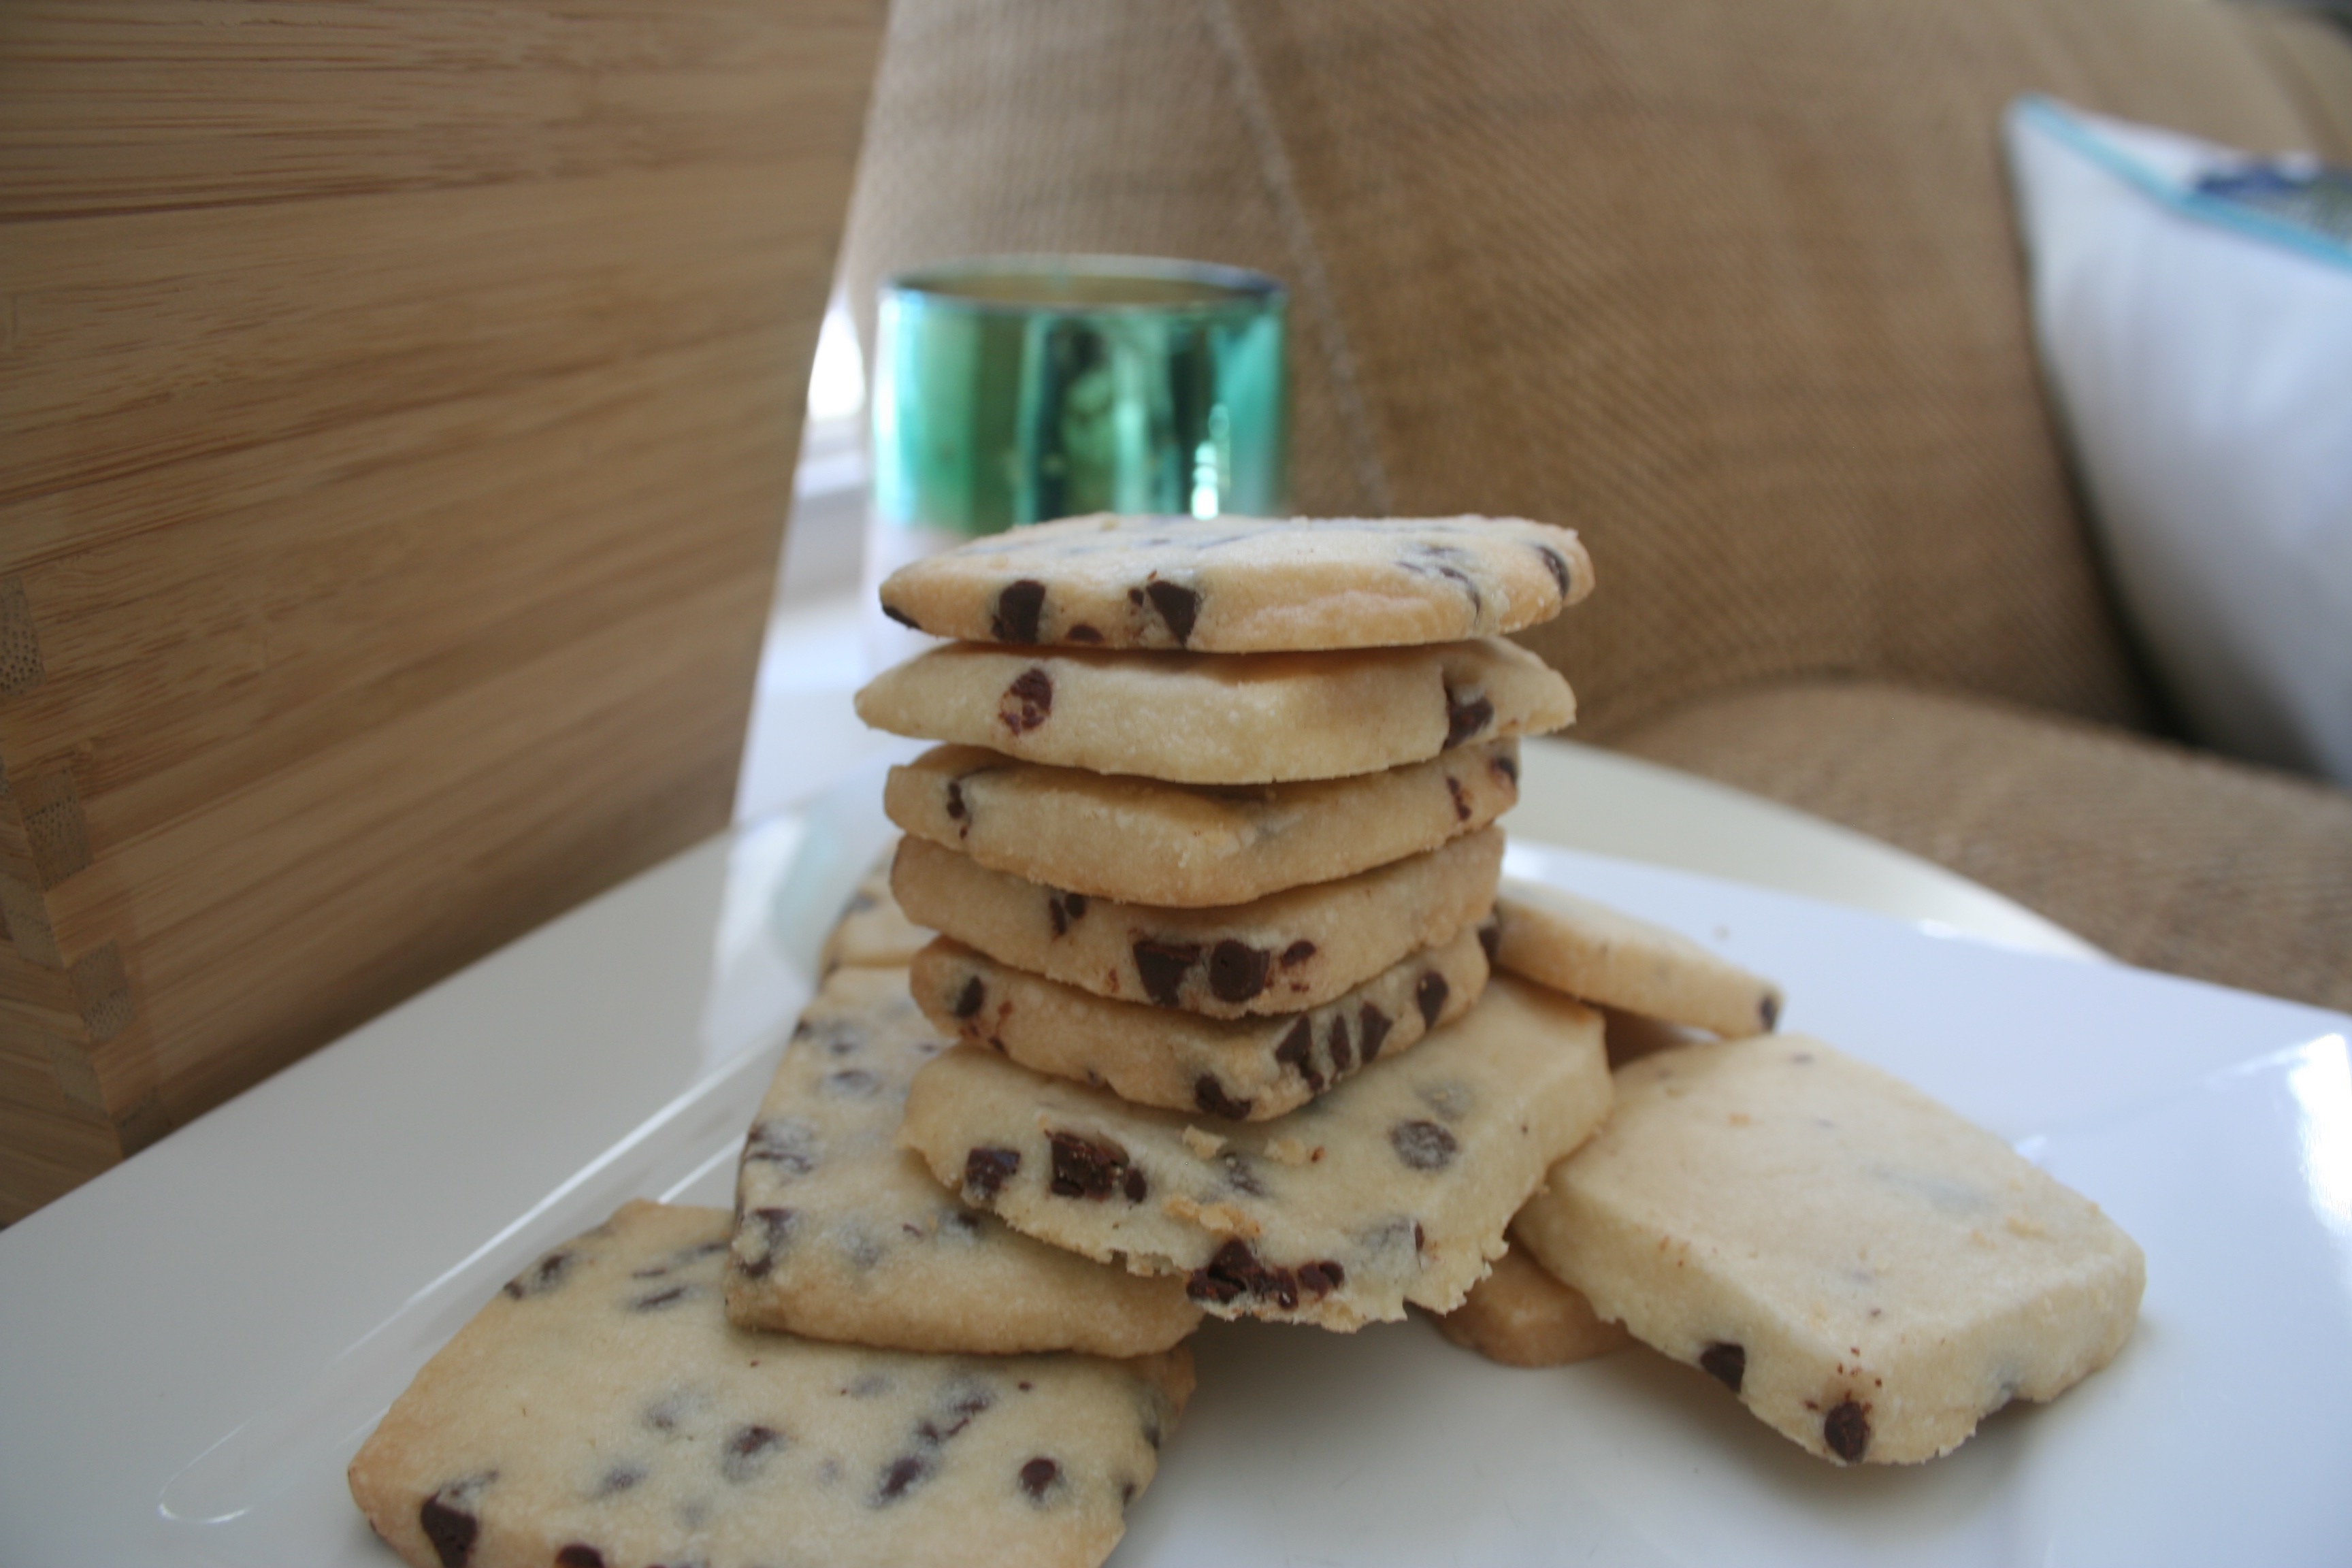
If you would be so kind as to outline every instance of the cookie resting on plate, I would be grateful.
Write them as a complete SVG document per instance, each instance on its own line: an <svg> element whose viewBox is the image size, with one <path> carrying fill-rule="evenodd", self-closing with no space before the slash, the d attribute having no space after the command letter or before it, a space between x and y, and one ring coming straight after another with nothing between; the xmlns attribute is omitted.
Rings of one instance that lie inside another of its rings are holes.
<svg viewBox="0 0 2352 1568"><path fill-rule="evenodd" d="M1508 633L1547 621L1590 592L1594 579L1590 558L1572 530L1514 518L1359 519L1194 518L1097 514L1007 531L898 569L880 585L881 605L895 620L937 637L1011 644L1236 653L1320 650L1443 642Z"/></svg>
<svg viewBox="0 0 2352 1568"><path fill-rule="evenodd" d="M954 1200L895 1139L901 1110L916 1070L947 1047L910 997L908 970L847 966L835 970L802 1016L751 1126L738 1164L735 1226L726 1278L726 1313L737 1325L897 1349L989 1353L1066 1350L1123 1357L1168 1348L1190 1334L1201 1315L1172 1281L1147 1280L1041 1244Z"/></svg>
<svg viewBox="0 0 2352 1568"><path fill-rule="evenodd" d="M1608 1113L1610 1089L1598 1014L1544 989L1496 975L1477 1006L1402 1057L1384 1060L1285 1118L1247 1123L1132 1106L1102 1090L1031 1071L986 1051L959 1046L919 1071L900 1134L941 1183L1038 1238L1139 1270L1178 1275L1211 1314L1309 1322L1342 1331L1403 1317L1406 1303L1450 1311L1504 1249L1506 1226L1553 1163L1590 1136Z"/></svg>
<svg viewBox="0 0 2352 1568"><path fill-rule="evenodd" d="M890 772L885 792L885 811L906 832L960 851L989 868L1087 895L1175 908L1236 904L1294 887L1337 879L1432 847L1489 825L1517 800L1517 741L1505 739L1465 744L1431 760L1347 778L1253 785L1190 785L1021 762L977 746L940 746Z"/></svg>
<svg viewBox="0 0 2352 1568"><path fill-rule="evenodd" d="M1164 909L1086 897L991 871L956 852L911 837L902 841L893 871L892 890L909 919L1011 965L1103 995L1223 1017L1296 1012L1330 1001L1419 950L1444 944L1489 914L1504 847L1500 829L1490 828L1342 880L1287 889L1243 905L1201 909Z"/></svg>
<svg viewBox="0 0 2352 1568"><path fill-rule="evenodd" d="M1530 652L1503 639L1333 652L1232 656L1006 649L963 642L937 647L883 672L856 695L856 711L867 724L900 735L989 748L1026 761L1188 784L1253 784L1351 776L1426 760L1478 741L1549 732L1573 721L1576 704L1566 680Z"/></svg>
<svg viewBox="0 0 2352 1568"><path fill-rule="evenodd" d="M1256 1121L1289 1112L1381 1058L1408 1050L1433 1029L1453 1021L1477 1001L1489 975L1485 950L1492 927L1465 929L1446 944L1414 953L1333 1000L1306 1011L1227 1020L1107 998L1009 967L945 938L919 953L911 969L914 997L934 1026L945 1037L993 1050L1038 1071L1101 1086L1130 1102Z"/></svg>
<svg viewBox="0 0 2352 1568"><path fill-rule="evenodd" d="M735 1329L719 1309L730 1222L725 1211L629 1203L603 1226L548 1252L501 1289L419 1373L360 1449L348 1472L352 1493L373 1530L414 1568L628 1568L659 1563L735 1568L811 1562L844 1568L949 1568L1004 1562L1089 1568L1109 1554L1193 1385L1185 1349L1121 1362L1073 1354L982 1358L876 1350Z"/></svg>
<svg viewBox="0 0 2352 1568"><path fill-rule="evenodd" d="M1643 1057L1617 1072L1617 1108L1599 1137L1552 1173L1546 1193L1517 1216L1512 1233L1538 1259L1645 1343L1712 1373L1761 1419L1812 1453L1841 1462L1912 1463L1949 1451L2011 1399L2049 1400L2113 1359L2132 1332L2146 1274L2141 1249L2095 1205L2014 1152L2004 1142L1887 1074L1800 1035L1696 1044Z"/></svg>

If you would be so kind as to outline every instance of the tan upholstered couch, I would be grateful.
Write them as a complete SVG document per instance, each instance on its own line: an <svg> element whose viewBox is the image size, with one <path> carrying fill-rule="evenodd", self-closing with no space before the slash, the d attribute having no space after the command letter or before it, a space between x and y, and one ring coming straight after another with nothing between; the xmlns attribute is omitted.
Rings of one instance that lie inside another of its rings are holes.
<svg viewBox="0 0 2352 1568"><path fill-rule="evenodd" d="M1601 569L1597 596L1533 641L1579 688L1583 737L1729 782L1875 834L2011 894L2133 963L2352 1008L2352 796L2176 745L2111 601L2038 376L1995 127L2000 106L2025 89L2257 148L2308 147L2352 161L2352 34L2308 16L2189 0L898 0L852 220L849 267L862 298L886 269L968 252L1055 249L1187 254L1265 268L1293 284L1297 503L1308 513L1522 512L1581 529Z"/></svg>

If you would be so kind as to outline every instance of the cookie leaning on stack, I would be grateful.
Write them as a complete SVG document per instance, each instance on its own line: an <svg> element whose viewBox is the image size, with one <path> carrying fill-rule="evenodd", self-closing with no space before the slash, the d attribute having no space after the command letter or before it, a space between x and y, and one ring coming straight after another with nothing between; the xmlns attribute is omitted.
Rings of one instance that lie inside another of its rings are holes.
<svg viewBox="0 0 2352 1568"><path fill-rule="evenodd" d="M1517 798L1517 740L1573 719L1566 681L1498 635L1546 620L1590 590L1591 562L1570 531L1513 520L1266 521L1088 518L1029 529L905 568L883 585L885 608L917 628L964 638L887 672L858 695L858 712L879 728L950 743L892 773L885 806L906 833L891 884L908 918L944 935L914 961L916 1001L961 1047L918 1072L901 1136L943 1184L1029 1236L1143 1273L1175 1275L1204 1310L1340 1327L1454 1305L1503 1248L1502 1227L1553 1161L1588 1137L1608 1104L1597 1016L1533 990L1489 991L1487 923L1502 856L1495 818Z"/></svg>

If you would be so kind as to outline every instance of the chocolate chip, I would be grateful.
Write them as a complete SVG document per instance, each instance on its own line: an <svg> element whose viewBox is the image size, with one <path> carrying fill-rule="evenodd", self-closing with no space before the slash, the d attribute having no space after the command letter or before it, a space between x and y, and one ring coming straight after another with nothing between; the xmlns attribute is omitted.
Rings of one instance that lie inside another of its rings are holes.
<svg viewBox="0 0 2352 1568"><path fill-rule="evenodd" d="M497 1471L488 1471L445 1485L424 1501L419 1510L419 1523L443 1568L460 1568L467 1562L479 1531L479 1521L472 1510L481 1491L497 1479Z"/></svg>
<svg viewBox="0 0 2352 1568"><path fill-rule="evenodd" d="M1500 921L1498 916L1490 918L1477 928L1477 936L1481 948L1490 965L1498 961L1500 936Z"/></svg>
<svg viewBox="0 0 2352 1568"><path fill-rule="evenodd" d="M1244 1003L1263 993L1271 963L1270 952L1231 939L1219 942L1210 954L1208 972L1210 989L1218 999L1234 1004Z"/></svg>
<svg viewBox="0 0 2352 1568"><path fill-rule="evenodd" d="M1269 1300L1286 1310L1295 1309L1298 1300L1298 1279L1292 1271L1265 1264L1243 1240L1228 1239L1203 1268L1194 1270L1188 1280L1187 1292L1192 1299L1224 1305L1247 1295Z"/></svg>
<svg viewBox="0 0 2352 1568"><path fill-rule="evenodd" d="M757 1121L749 1131L742 1163L774 1165L778 1175L787 1177L806 1174L814 1170L818 1163L816 1129L811 1124L795 1117Z"/></svg>
<svg viewBox="0 0 2352 1568"><path fill-rule="evenodd" d="M834 1096L852 1098L867 1098L874 1094L878 1087L878 1080L873 1073L858 1068L849 1068L830 1073L824 1081L824 1091Z"/></svg>
<svg viewBox="0 0 2352 1568"><path fill-rule="evenodd" d="M1362 1063L1368 1067L1378 1057L1391 1026L1391 1021L1383 1012L1370 1004L1366 1004L1360 1008L1358 1022Z"/></svg>
<svg viewBox="0 0 2352 1568"><path fill-rule="evenodd" d="M1016 735L1033 731L1043 725L1050 715L1054 694L1052 679L1043 668L1032 667L1012 681L1000 705L999 719Z"/></svg>
<svg viewBox="0 0 2352 1568"><path fill-rule="evenodd" d="M953 1016L960 1019L967 1019L978 1013L985 1001L986 989L983 982L977 974L969 978L952 1006Z"/></svg>
<svg viewBox="0 0 2352 1568"><path fill-rule="evenodd" d="M1158 1005L1175 1006L1186 976L1199 961L1202 950L1198 944L1168 942L1147 939L1133 944L1133 959L1147 996Z"/></svg>
<svg viewBox="0 0 2352 1568"><path fill-rule="evenodd" d="M1313 942L1301 939L1292 943L1282 951L1279 960L1280 965L1286 969L1293 967L1313 957L1318 950Z"/></svg>
<svg viewBox="0 0 2352 1568"><path fill-rule="evenodd" d="M1144 591L1141 586L1132 586L1128 591L1127 598L1132 605L1141 607L1146 602Z"/></svg>
<svg viewBox="0 0 2352 1568"><path fill-rule="evenodd" d="M1194 590L1176 584L1155 580L1146 584L1144 592L1167 626L1179 647L1186 645L1194 626L1201 595Z"/></svg>
<svg viewBox="0 0 2352 1568"><path fill-rule="evenodd" d="M1266 1190L1247 1157L1238 1151L1228 1150L1222 1152L1216 1157L1225 1185L1234 1190L1253 1196L1265 1197Z"/></svg>
<svg viewBox="0 0 2352 1568"><path fill-rule="evenodd" d="M1445 781L1457 819L1465 822L1472 818L1473 809L1465 791L1460 781L1451 775L1447 775Z"/></svg>
<svg viewBox="0 0 2352 1568"><path fill-rule="evenodd" d="M1481 694L1464 702L1450 686L1446 691L1447 717L1447 733L1442 749L1451 749L1482 733L1494 720L1493 703Z"/></svg>
<svg viewBox="0 0 2352 1568"><path fill-rule="evenodd" d="M1053 892L1048 894L1048 914L1054 935L1057 938L1066 934L1069 928L1087 913L1089 900L1085 895L1075 893Z"/></svg>
<svg viewBox="0 0 2352 1568"><path fill-rule="evenodd" d="M1319 1260L1304 1264L1297 1271L1265 1263L1243 1240L1228 1239L1204 1268L1195 1270L1188 1280L1188 1294L1192 1299L1224 1306L1246 1295L1266 1300L1287 1310L1298 1306L1301 1289L1318 1298L1344 1284L1345 1269L1335 1261Z"/></svg>
<svg viewBox="0 0 2352 1568"><path fill-rule="evenodd" d="M1440 565L1434 568L1437 574L1454 582L1463 588L1475 614L1483 608L1483 601L1479 589L1472 579L1457 568L1448 565Z"/></svg>
<svg viewBox="0 0 2352 1568"><path fill-rule="evenodd" d="M1019 1484L1033 1501L1042 1502L1060 1477L1060 1466L1050 1458L1033 1458L1024 1465L1019 1473Z"/></svg>
<svg viewBox="0 0 2352 1568"><path fill-rule="evenodd" d="M657 1431L667 1433L675 1431L682 1421L701 1405L702 1400L690 1391L672 1394L657 1400L645 1410L642 1416L644 1424Z"/></svg>
<svg viewBox="0 0 2352 1568"><path fill-rule="evenodd" d="M795 1211L788 1207L760 1207L750 1212L749 1219L757 1224L761 1233L761 1249L751 1258L738 1257L734 1261L735 1270L743 1277L755 1279L766 1278L772 1271L777 1256L785 1249L796 1217Z"/></svg>
<svg viewBox="0 0 2352 1568"><path fill-rule="evenodd" d="M1391 1129L1391 1141L1398 1158L1409 1168L1425 1172L1439 1171L1451 1163L1458 1151L1458 1142L1444 1126L1423 1119L1399 1122Z"/></svg>
<svg viewBox="0 0 2352 1568"><path fill-rule="evenodd" d="M1146 1177L1140 1169L1131 1167L1125 1177L1122 1190L1129 1202L1140 1204L1148 1194L1148 1184Z"/></svg>
<svg viewBox="0 0 2352 1568"><path fill-rule="evenodd" d="M556 1568L604 1568L604 1560L600 1550L592 1546L575 1542L564 1546L559 1550L555 1559Z"/></svg>
<svg viewBox="0 0 2352 1568"><path fill-rule="evenodd" d="M1290 1028L1274 1052L1276 1061L1297 1071L1312 1093L1319 1093L1327 1081L1314 1060L1311 1049L1312 1028L1309 1019L1302 1017Z"/></svg>
<svg viewBox="0 0 2352 1568"><path fill-rule="evenodd" d="M1520 773L1516 757L1507 753L1498 752L1489 759L1489 768L1516 788Z"/></svg>
<svg viewBox="0 0 2352 1568"><path fill-rule="evenodd" d="M991 626L991 635L996 641L1033 645L1038 640L1039 622L1047 589L1041 581L1022 578L1006 585L998 595Z"/></svg>
<svg viewBox="0 0 2352 1568"><path fill-rule="evenodd" d="M1347 1023L1344 1016L1335 1016L1331 1020L1327 1040L1328 1056L1335 1078L1350 1070L1355 1063Z"/></svg>
<svg viewBox="0 0 2352 1568"><path fill-rule="evenodd" d="M503 1293L512 1299L520 1300L545 1294L559 1287L577 1260L577 1255L568 1250L558 1250L543 1256L530 1268L503 1286Z"/></svg>
<svg viewBox="0 0 2352 1568"><path fill-rule="evenodd" d="M630 1310L646 1312L662 1310L698 1293L693 1286L681 1284L672 1286L639 1296L628 1303Z"/></svg>
<svg viewBox="0 0 2352 1568"><path fill-rule="evenodd" d="M1318 1298L1344 1285L1345 1270L1339 1262L1326 1259L1302 1264L1297 1272L1300 1288Z"/></svg>
<svg viewBox="0 0 2352 1568"><path fill-rule="evenodd" d="M886 602L882 605L883 612L890 619L907 627L919 631L921 629L919 624L910 615Z"/></svg>
<svg viewBox="0 0 2352 1568"><path fill-rule="evenodd" d="M1767 994L1759 1002L1759 1014L1762 1032L1770 1033L1776 1031L1780 1004L1777 996Z"/></svg>
<svg viewBox="0 0 2352 1568"><path fill-rule="evenodd" d="M873 1506L885 1507L898 1501L909 1491L929 1478L936 1468L937 1459L928 1455L909 1454L894 1460L886 1468L877 1485Z"/></svg>
<svg viewBox="0 0 2352 1568"><path fill-rule="evenodd" d="M1824 1441L1833 1454L1850 1463L1861 1461L1866 1452L1872 1435L1866 1406L1848 1398L1833 1406L1824 1418Z"/></svg>
<svg viewBox="0 0 2352 1568"><path fill-rule="evenodd" d="M751 1425L740 1428L728 1441L719 1464L722 1477L732 1484L746 1484L756 1479L770 1456L784 1447L786 1439L781 1432L763 1425Z"/></svg>
<svg viewBox="0 0 2352 1568"><path fill-rule="evenodd" d="M993 1199L1004 1184L1020 1169L1022 1155L1018 1150L1000 1147L975 1147L968 1152L963 1179L963 1191L967 1196L976 1201Z"/></svg>
<svg viewBox="0 0 2352 1568"><path fill-rule="evenodd" d="M959 1384L954 1396L940 1413L919 1423L914 1430L918 1443L929 1449L940 1447L970 1426L973 1417L990 1408L993 1403L993 1394L967 1381Z"/></svg>
<svg viewBox="0 0 2352 1568"><path fill-rule="evenodd" d="M947 787L946 811L950 819L961 822L967 817L967 808L960 781L950 781ZM964 831L968 835L968 825Z"/></svg>
<svg viewBox="0 0 2352 1568"><path fill-rule="evenodd" d="M1570 573L1565 558L1550 546L1538 544L1533 548L1551 572L1564 601L1570 592Z"/></svg>
<svg viewBox="0 0 2352 1568"><path fill-rule="evenodd" d="M1051 1146L1051 1175L1048 1189L1056 1196L1103 1200L1118 1190L1129 1173L1127 1152L1114 1144L1096 1142L1074 1133L1050 1131L1046 1133Z"/></svg>
<svg viewBox="0 0 2352 1568"><path fill-rule="evenodd" d="M621 1463L608 1468L592 1489L591 1497L602 1499L630 1490L646 1479L647 1471L643 1466L630 1463Z"/></svg>
<svg viewBox="0 0 2352 1568"><path fill-rule="evenodd" d="M1085 645L1098 645L1104 640L1102 632L1090 626L1082 623L1071 626L1065 634L1066 640L1071 643Z"/></svg>
<svg viewBox="0 0 2352 1568"><path fill-rule="evenodd" d="M1707 1346L1699 1358L1699 1366L1737 1394L1743 1385L1746 1358L1744 1345L1718 1341Z"/></svg>
<svg viewBox="0 0 2352 1568"><path fill-rule="evenodd" d="M1254 1102L1247 1099L1235 1099L1228 1094L1219 1079L1213 1074L1202 1074L1196 1080L1194 1089L1196 1105L1204 1113L1232 1120L1246 1119Z"/></svg>
<svg viewBox="0 0 2352 1568"><path fill-rule="evenodd" d="M1433 1028L1449 997L1450 986L1443 974L1435 971L1423 973L1416 984L1415 1001L1426 1026Z"/></svg>

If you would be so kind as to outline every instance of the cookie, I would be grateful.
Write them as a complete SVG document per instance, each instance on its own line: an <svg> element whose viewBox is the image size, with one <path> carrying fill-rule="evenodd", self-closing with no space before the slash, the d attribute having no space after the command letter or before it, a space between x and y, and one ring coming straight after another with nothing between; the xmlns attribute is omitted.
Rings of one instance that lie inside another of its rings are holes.
<svg viewBox="0 0 2352 1568"><path fill-rule="evenodd" d="M1528 1368L1565 1365L1616 1351L1633 1342L1622 1326L1600 1318L1582 1293L1555 1278L1515 1246L1496 1260L1491 1273L1473 1287L1460 1307L1430 1320L1447 1341L1502 1364Z"/></svg>
<svg viewBox="0 0 2352 1568"><path fill-rule="evenodd" d="M1538 1259L1646 1343L1714 1374L1764 1421L1814 1454L1841 1462L1914 1463L1950 1450L2011 1397L2047 1401L2112 1359L2131 1332L2145 1278L2141 1250L2095 1205L2020 1157L2005 1143L1890 1076L1801 1036L1699 1044L1643 1058L1617 1073L1617 1108L1601 1136L1552 1173L1548 1192L1517 1216L1513 1233Z"/></svg>
<svg viewBox="0 0 2352 1568"><path fill-rule="evenodd" d="M1254 519L1088 515L993 535L897 570L880 586L882 608L896 620L936 637L999 643L1236 653L1317 650L1433 643L1498 635L1542 623L1589 594L1594 578L1589 556L1572 530L1516 519Z"/></svg>
<svg viewBox="0 0 2352 1568"><path fill-rule="evenodd" d="M890 1568L990 1563L1099 1564L1121 1537L1125 1509L1146 1486L1193 1383L1186 1350L1121 1362L1072 1354L986 1359L872 1350L733 1329L718 1309L729 1222L723 1211L631 1203L603 1226L546 1254L492 1299L419 1373L352 1462L349 1486L372 1526L413 1568L635 1568L654 1563L740 1568L785 1561Z"/></svg>
<svg viewBox="0 0 2352 1568"><path fill-rule="evenodd" d="M1247 784L1358 775L1422 761L1475 741L1549 731L1573 721L1575 702L1565 680L1529 652L1504 640L1489 640L1320 653L1234 655L1011 651L969 643L943 645L886 671L858 692L856 710L867 724L902 735L986 747L1027 761L1189 784Z"/></svg>
<svg viewBox="0 0 2352 1568"><path fill-rule="evenodd" d="M1295 889L1240 905L1198 910L1167 909L1089 898L986 869L961 854L910 836L902 841L893 870L892 890L908 918L1007 964L1103 995L1225 1018L1305 1010L1329 1002L1420 949L1442 945L1488 914L1504 850L1501 830L1490 827L1428 852L1340 880Z"/></svg>
<svg viewBox="0 0 2352 1568"><path fill-rule="evenodd" d="M961 851L987 868L1086 895L1174 908L1243 903L1288 888L1336 879L1431 848L1490 824L1517 800L1517 742L1507 739L1467 744L1429 761L1346 779L1206 788L1023 763L977 747L944 746L889 773L885 810L906 832Z"/></svg>
<svg viewBox="0 0 2352 1568"><path fill-rule="evenodd" d="M1192 1332L1201 1314L1172 1282L1140 1279L1039 1243L955 1202L894 1139L900 1112L916 1069L946 1047L909 997L907 970L846 967L835 971L802 1016L748 1136L738 1169L735 1226L726 1279L726 1315L738 1325L893 1348L992 1353L1069 1349L1118 1357L1167 1349Z"/></svg>
<svg viewBox="0 0 2352 1568"><path fill-rule="evenodd" d="M1328 1004L1297 1014L1225 1020L1108 999L1000 964L968 947L942 938L916 957L911 980L916 1001L935 1028L963 1044L992 1048L1034 1070L1106 1087L1129 1102L1258 1121L1288 1112L1384 1056L1400 1053L1469 1009L1485 988L1488 971L1482 927L1465 930L1443 947L1418 952Z"/></svg>
<svg viewBox="0 0 2352 1568"><path fill-rule="evenodd" d="M1553 887L1513 879L1503 886L1496 903L1501 930L1499 966L1580 999L1663 1021L1705 1028L1731 1038L1773 1030L1782 1007L1781 988L1731 963L1686 936Z"/></svg>
<svg viewBox="0 0 2352 1568"><path fill-rule="evenodd" d="M899 1134L941 1182L1038 1238L1142 1272L1176 1274L1211 1314L1309 1322L1343 1331L1402 1316L1407 1300L1438 1312L1453 1310L1504 1247L1505 1226L1552 1163L1583 1141L1607 1114L1611 1096L1597 1014L1565 997L1499 975L1465 1017L1282 1119L1244 1123L1129 1105L1104 1090L1034 1072L986 1051L957 1047L919 1071Z"/></svg>
<svg viewBox="0 0 2352 1568"><path fill-rule="evenodd" d="M825 976L843 965L901 969L937 934L908 921L889 892L890 853L886 853L857 886L820 951L819 973Z"/></svg>

